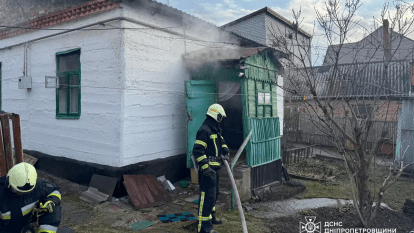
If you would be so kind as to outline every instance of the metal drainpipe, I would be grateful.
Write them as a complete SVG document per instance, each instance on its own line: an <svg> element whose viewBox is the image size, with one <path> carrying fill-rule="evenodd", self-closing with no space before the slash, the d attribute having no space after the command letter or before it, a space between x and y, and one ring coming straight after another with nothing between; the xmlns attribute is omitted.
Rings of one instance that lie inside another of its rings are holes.
<svg viewBox="0 0 414 233"><path fill-rule="evenodd" d="M23 42L16 44L0 48L0 52L2 50L9 49L29 43L49 38L60 35L79 30L89 27L102 24L113 21L119 20L123 20L143 25L149 27L167 32L173 34L181 36L184 34L176 32L160 27L156 26L137 20L126 17L116 17L109 19L105 20L79 27L72 29L66 30L62 32L57 33L41 37ZM187 37L191 39L197 39L192 37L186 36Z"/></svg>
<svg viewBox="0 0 414 233"><path fill-rule="evenodd" d="M26 73L27 67L26 68L27 56L27 42L24 47L24 61L23 72L23 76L26 76L27 72Z"/></svg>

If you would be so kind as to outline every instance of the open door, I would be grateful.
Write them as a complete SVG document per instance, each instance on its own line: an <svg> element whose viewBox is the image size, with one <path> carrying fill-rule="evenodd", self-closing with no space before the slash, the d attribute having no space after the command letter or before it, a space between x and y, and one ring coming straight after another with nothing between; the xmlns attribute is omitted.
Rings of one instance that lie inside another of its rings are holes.
<svg viewBox="0 0 414 233"><path fill-rule="evenodd" d="M192 150L196 139L197 132L204 121L206 117L206 113L210 105L214 103L216 98L215 91L215 82L206 80L192 80L186 82L186 91L187 89L186 99L187 109L189 117L188 125L187 158L187 168L195 167L191 158L192 154Z"/></svg>

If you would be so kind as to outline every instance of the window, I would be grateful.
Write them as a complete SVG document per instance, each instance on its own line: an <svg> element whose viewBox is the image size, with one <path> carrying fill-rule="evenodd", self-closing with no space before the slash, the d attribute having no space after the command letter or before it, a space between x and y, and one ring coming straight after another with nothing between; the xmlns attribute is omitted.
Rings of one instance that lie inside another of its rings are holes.
<svg viewBox="0 0 414 233"><path fill-rule="evenodd" d="M56 91L56 118L61 118L78 119L80 116L81 108L80 101L81 97L80 86L81 71L80 60L80 49L76 49L68 51L59 53L56 54L57 70L57 76L59 79L59 87Z"/></svg>
<svg viewBox="0 0 414 233"><path fill-rule="evenodd" d="M271 105L271 93L269 92L258 92L258 104L265 105Z"/></svg>
<svg viewBox="0 0 414 233"><path fill-rule="evenodd" d="M357 116L358 118L362 118L363 119L367 118L369 113L371 113L372 109L372 106L369 104L359 104L357 105L353 105L353 110Z"/></svg>

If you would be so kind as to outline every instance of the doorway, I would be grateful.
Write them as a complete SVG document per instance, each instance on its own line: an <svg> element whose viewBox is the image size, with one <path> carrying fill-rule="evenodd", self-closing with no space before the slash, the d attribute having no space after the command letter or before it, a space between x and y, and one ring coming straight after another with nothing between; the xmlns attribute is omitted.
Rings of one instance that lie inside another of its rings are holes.
<svg viewBox="0 0 414 233"><path fill-rule="evenodd" d="M224 118L221 124L221 128L223 129L223 136L229 148L237 150L241 145L244 139L243 136L243 125L242 114L243 110L241 92L241 87L240 82L224 82L220 81L217 83L218 89L218 103L224 107L227 117Z"/></svg>

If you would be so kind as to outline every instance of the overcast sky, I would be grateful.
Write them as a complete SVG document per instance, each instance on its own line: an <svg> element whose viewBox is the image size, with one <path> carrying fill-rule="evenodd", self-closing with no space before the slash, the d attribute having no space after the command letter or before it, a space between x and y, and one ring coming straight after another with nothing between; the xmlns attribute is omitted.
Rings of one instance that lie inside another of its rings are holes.
<svg viewBox="0 0 414 233"><path fill-rule="evenodd" d="M315 10L323 10L326 0L205 0L201 1L181 0L157 0L164 3L214 24L220 26L244 16L265 7L269 7L291 21L293 20L292 13L292 9L298 10L302 10L301 18L303 18L302 29L314 35L312 42L314 49L319 48L324 56L324 49L326 50L327 44L317 24ZM361 0L361 5L356 14L354 19L359 21L362 26L370 31L374 30L374 16L377 20L375 22L379 22L381 11L386 0ZM365 35L361 27L349 36L348 41L353 42L361 40ZM414 0L406 0L404 1L414 3ZM318 65L322 61L315 61ZM409 37L414 39L414 35Z"/></svg>

